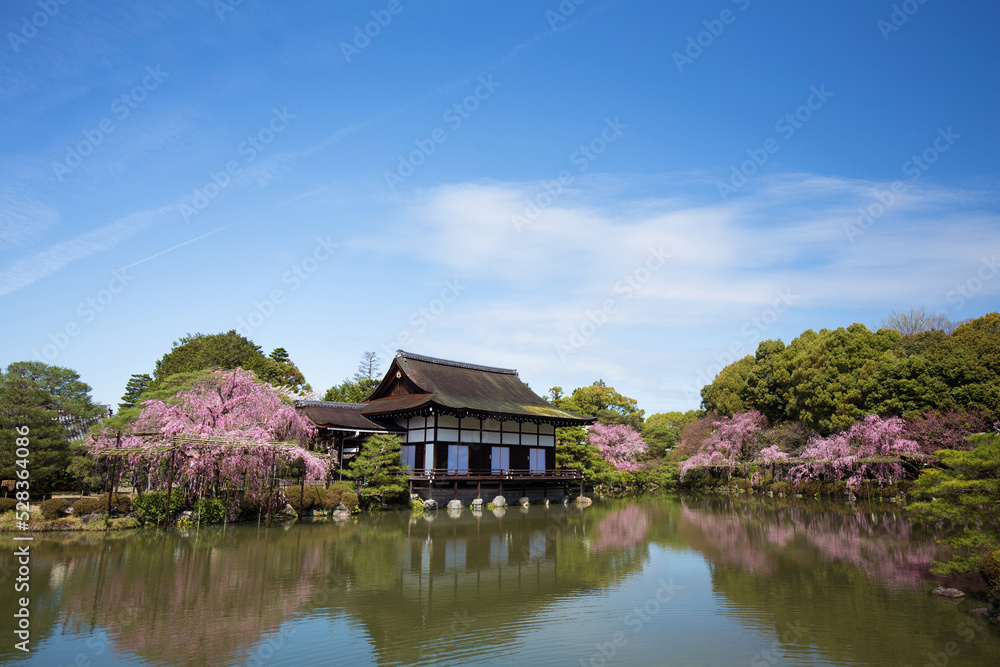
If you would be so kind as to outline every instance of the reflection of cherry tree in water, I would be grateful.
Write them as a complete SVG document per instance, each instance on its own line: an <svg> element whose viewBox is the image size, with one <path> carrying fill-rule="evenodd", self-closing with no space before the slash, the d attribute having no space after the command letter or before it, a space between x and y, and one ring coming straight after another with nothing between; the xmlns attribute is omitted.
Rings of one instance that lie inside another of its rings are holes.
<svg viewBox="0 0 1000 667"><path fill-rule="evenodd" d="M640 544L644 543L649 525L649 519L645 510L638 505L632 504L622 509L611 512L594 527L595 538L590 540L589 545L591 551L598 553L605 550L622 550L632 548Z"/></svg>
<svg viewBox="0 0 1000 667"><path fill-rule="evenodd" d="M891 588L919 588L937 550L932 539L915 537L911 523L898 514L884 510L844 513L800 507L769 507L746 505L727 512L694 509L682 500L682 531L699 533L691 536L692 546L703 548L713 562L736 566L762 574L771 574L781 559L796 561L802 560L796 550L812 548L824 562L845 564L860 569L872 580Z"/></svg>
<svg viewBox="0 0 1000 667"><path fill-rule="evenodd" d="M73 558L68 561L60 595L65 600L61 622L65 632L86 633L95 628L108 628L115 653L154 659L169 656L169 661L186 664L219 664L238 654L242 649L278 631L284 621L301 612L317 594L331 569L329 550L321 543L295 544L293 535L271 534L264 540L237 539L233 532L207 537L204 530L199 538L161 538L140 549L121 543L97 543L88 549L73 548ZM208 548L205 540L218 542ZM205 558L207 548L215 555Z"/></svg>

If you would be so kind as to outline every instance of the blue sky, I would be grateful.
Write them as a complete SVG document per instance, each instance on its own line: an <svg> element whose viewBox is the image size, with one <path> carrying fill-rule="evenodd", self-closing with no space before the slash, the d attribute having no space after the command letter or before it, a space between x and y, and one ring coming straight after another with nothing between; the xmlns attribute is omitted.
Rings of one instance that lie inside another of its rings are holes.
<svg viewBox="0 0 1000 667"><path fill-rule="evenodd" d="M697 391L727 362L754 351L759 341L860 322L873 327L889 310L923 306L957 321L998 310L999 167L997 3L893 2L632 1L279 3L235 0L145 3L11 0L0 7L0 311L4 321L0 365L29 358L76 369L101 402L117 403L131 373L152 372L156 361L184 334L240 330L266 351L284 346L318 392L353 374L363 351L377 350L385 367L396 349L516 369L536 391L583 386L601 377L650 413L698 407Z"/></svg>

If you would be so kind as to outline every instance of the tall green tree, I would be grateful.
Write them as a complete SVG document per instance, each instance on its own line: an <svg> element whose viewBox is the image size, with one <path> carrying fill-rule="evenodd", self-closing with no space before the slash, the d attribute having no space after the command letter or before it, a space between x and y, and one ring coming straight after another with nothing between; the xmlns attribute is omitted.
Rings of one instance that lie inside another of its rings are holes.
<svg viewBox="0 0 1000 667"><path fill-rule="evenodd" d="M135 407L140 399L141 396L153 379L147 374L133 374L127 384L125 392L119 404L119 410L122 410Z"/></svg>
<svg viewBox="0 0 1000 667"><path fill-rule="evenodd" d="M363 443L358 454L352 459L349 468L343 473L355 481L359 497L365 500L369 506L380 507L405 500L408 487L404 472L410 469L401 465L401 440L398 435L382 434L374 434Z"/></svg>
<svg viewBox="0 0 1000 667"><path fill-rule="evenodd" d="M71 369L30 361L11 363L0 376L0 476L5 479L14 479L16 462L15 445L18 427L28 426L29 432L29 466L31 492L45 492L72 485L71 477L67 471L74 453L70 441L70 432L85 431L88 426L105 414L103 406L94 403L89 395L91 388L80 380L79 375Z"/></svg>

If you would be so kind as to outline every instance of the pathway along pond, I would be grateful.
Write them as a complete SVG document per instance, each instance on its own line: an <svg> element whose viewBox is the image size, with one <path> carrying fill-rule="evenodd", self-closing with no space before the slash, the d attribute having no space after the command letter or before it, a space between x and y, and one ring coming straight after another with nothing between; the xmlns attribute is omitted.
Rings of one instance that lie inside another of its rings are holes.
<svg viewBox="0 0 1000 667"><path fill-rule="evenodd" d="M586 509L563 505L491 512L382 513L343 523L308 523L265 529L252 525L196 531L146 531L124 534L35 534L31 564L31 655L14 650L12 614L3 613L3 663L49 666L132 665L666 665L1000 665L1000 630L967 613L982 600L951 601L928 594L939 582L924 574L936 548L933 535L908 523L892 505L852 506L778 501L656 497L598 503ZM0 610L15 610L14 579L8 571L0 588ZM5 562L10 562L15 543L4 535Z"/></svg>

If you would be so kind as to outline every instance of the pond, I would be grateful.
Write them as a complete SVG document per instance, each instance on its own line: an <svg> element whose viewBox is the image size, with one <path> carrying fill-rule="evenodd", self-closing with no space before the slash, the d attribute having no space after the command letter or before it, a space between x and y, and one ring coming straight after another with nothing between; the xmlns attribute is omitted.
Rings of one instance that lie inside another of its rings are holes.
<svg viewBox="0 0 1000 667"><path fill-rule="evenodd" d="M629 500L601 501L590 507L554 505L481 512L387 513L364 515L342 524L327 522L265 528L254 525L166 532L36 534L31 546L31 654L14 650L14 618L6 612L1 623L3 663L37 665L562 665L1000 665L1000 631L967 612L983 600L952 601L928 594L941 581L925 575L939 536L910 525L891 504L857 506L752 499L738 500L652 496ZM14 579L9 569L0 575L0 609L15 610ZM975 594L978 577L949 581ZM2 536L3 550L14 553L12 537Z"/></svg>

